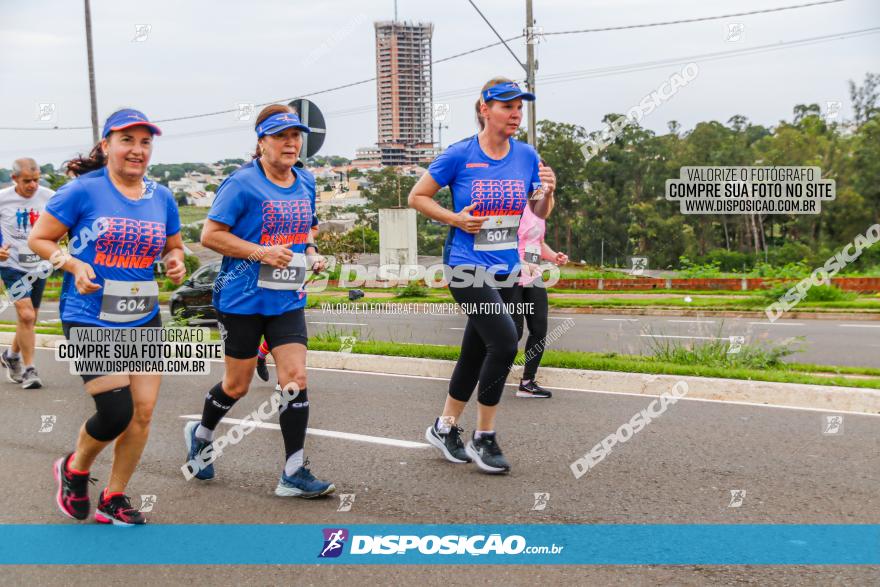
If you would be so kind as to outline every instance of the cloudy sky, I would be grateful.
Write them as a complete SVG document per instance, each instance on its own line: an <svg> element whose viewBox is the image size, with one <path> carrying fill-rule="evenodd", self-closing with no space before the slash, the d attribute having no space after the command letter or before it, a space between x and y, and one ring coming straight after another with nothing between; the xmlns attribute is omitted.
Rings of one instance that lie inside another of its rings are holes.
<svg viewBox="0 0 880 587"><path fill-rule="evenodd" d="M699 76L641 122L650 129L665 133L667 121L678 120L686 129L703 120L727 121L735 113L769 126L789 118L796 103L842 101L841 117L850 116L847 80L862 81L867 71L880 72L880 35L878 30L841 39L815 38L880 28L880 4L875 0L848 0L839 3L766 14L652 28L547 36L538 47L538 117L597 129L605 112L625 112L690 60L699 63ZM99 120L123 105L140 108L154 120L233 110L240 104L286 100L375 76L373 22L393 18L394 0L256 0L249 2L222 0L91 0ZM56 165L91 144L91 130L63 130L90 125L83 3L75 0L0 1L0 167L10 167L13 157L28 155ZM545 33L704 17L808 3L812 0L640 0L534 0L536 23ZM483 83L495 74L522 79L524 73L505 48L500 46L434 65L434 101L451 106L443 134L444 145L474 132L473 104ZM157 140L153 163L207 161L244 156L254 146L253 122L240 122L236 111L162 124L165 134ZM434 23L433 56L435 60L491 43L497 39L467 0L426 1L398 0L399 19ZM371 82L311 97L327 115L328 135L322 153L352 157L356 148L376 141L375 83ZM474 0L505 39L522 33L525 19L523 0ZM39 104L54 104L49 121L38 120ZM510 46L524 60L524 39L517 39ZM8 128L43 129L56 125L61 130L12 130ZM729 55L729 51L758 51L747 55ZM786 43L815 39L792 47ZM654 62L649 66L619 68Z"/></svg>

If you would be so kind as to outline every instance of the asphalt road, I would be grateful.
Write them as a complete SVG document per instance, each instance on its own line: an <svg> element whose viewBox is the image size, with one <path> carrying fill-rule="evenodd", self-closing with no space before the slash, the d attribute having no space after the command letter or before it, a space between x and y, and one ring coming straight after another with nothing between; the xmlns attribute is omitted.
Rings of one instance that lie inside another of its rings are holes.
<svg viewBox="0 0 880 587"><path fill-rule="evenodd" d="M473 466L447 464L423 439L424 429L440 411L447 384L444 380L310 369L311 418L307 449L313 472L336 483L339 493L356 494L350 512L337 512L338 498L313 501L279 499L272 494L284 458L278 429L257 429L218 459L215 482L185 481L179 469L184 459L182 428L188 417L199 413L205 391L221 376L222 365L214 363L211 376L166 376L143 460L128 489L131 496L156 495L151 523L312 523L331 524L380 523L880 523L880 417L845 414L842 434L822 434L822 412L683 399L580 479L575 480L568 465L650 402L644 397L557 389L551 401L517 399L509 387L499 417L499 440L514 468L509 477L486 476ZM368 580L376 584L533 584L537 580L580 585L591 584L870 584L880 580L880 567L454 567L186 567L152 566L132 568L13 567L0 574L1 584L129 584L141 577L150 584L246 585L351 583ZM78 428L94 409L78 381L48 350L40 350L37 359L47 387L27 392L10 383L0 384L0 451L6 473L0 482L4 496L0 512L2 523L72 523L55 510L50 462L71 448ZM229 418L242 418L270 396L272 385L256 380L249 395L235 406ZM109 472L109 455L102 455L92 472L101 487ZM533 512L535 492L550 493L547 509ZM57 416L52 432L39 432L42 415ZM731 489L746 491L741 507L730 507ZM474 412L469 408L463 421L466 430L473 430ZM235 548L224 544L205 544L204 548ZM354 439L344 433L373 437Z"/></svg>
<svg viewBox="0 0 880 587"><path fill-rule="evenodd" d="M758 318L735 318L570 314L550 314L549 330L559 327L568 319L574 320L574 328L560 328L561 336L549 347L567 350L632 354L652 354L652 349L665 345L676 346L719 340L729 343L729 336L743 336L746 344L777 345L790 340L790 346L800 351L784 359L789 361L842 366L880 367L880 321L791 320L781 319L774 323ZM445 314L364 314L338 313L316 309L307 311L309 333L333 332L343 334L352 334L361 339L453 345L460 344L465 321L464 316ZM40 314L42 320L59 321L57 302L45 302ZM15 320L14 307L0 312L0 320ZM163 308L164 320L170 319L167 308Z"/></svg>

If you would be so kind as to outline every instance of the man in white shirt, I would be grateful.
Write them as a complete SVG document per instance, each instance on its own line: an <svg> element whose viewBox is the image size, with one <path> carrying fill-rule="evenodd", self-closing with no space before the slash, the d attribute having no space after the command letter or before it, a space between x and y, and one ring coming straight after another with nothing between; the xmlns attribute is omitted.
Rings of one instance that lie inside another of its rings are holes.
<svg viewBox="0 0 880 587"><path fill-rule="evenodd" d="M35 270L41 260L26 244L31 229L54 191L39 185L40 168L32 158L22 158L14 161L12 178L14 182L13 186L0 190L0 233L2 237L0 244L0 276L10 296L15 283L20 281L28 272ZM11 348L0 353L0 362L7 370L7 376L10 381L21 384L24 389L40 388L42 384L34 365L35 325L46 279L36 279L22 297L14 300L17 317L16 333Z"/></svg>

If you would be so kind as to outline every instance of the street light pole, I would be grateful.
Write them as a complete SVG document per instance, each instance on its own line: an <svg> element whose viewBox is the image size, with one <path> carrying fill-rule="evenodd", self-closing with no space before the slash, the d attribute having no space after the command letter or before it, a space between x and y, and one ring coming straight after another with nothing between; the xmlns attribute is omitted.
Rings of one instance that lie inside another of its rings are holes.
<svg viewBox="0 0 880 587"><path fill-rule="evenodd" d="M99 138L97 108L95 76L91 26L90 5L90 0L84 0L85 10L85 21L88 63L88 71L90 92L93 144L97 143Z"/></svg>

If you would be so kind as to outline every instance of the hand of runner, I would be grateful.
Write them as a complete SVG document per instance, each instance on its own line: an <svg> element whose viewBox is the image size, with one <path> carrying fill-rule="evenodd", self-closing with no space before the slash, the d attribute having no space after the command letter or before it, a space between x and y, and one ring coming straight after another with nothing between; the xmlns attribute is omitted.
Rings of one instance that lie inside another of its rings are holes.
<svg viewBox="0 0 880 587"><path fill-rule="evenodd" d="M474 234L478 233L482 225L489 217L475 217L470 215L470 212L478 205L475 203L464 208L456 215L456 219L453 221L453 225L462 230L468 233Z"/></svg>
<svg viewBox="0 0 880 587"><path fill-rule="evenodd" d="M550 167L543 164L544 163L539 163L539 177L544 188L544 195L555 192L556 180L555 172Z"/></svg>
<svg viewBox="0 0 880 587"><path fill-rule="evenodd" d="M521 271L524 278L530 279L533 277L540 276L542 272L540 265L532 263L526 261L522 261L521 265L522 269Z"/></svg>
<svg viewBox="0 0 880 587"><path fill-rule="evenodd" d="M292 258L293 254L291 250L286 245L274 245L270 247L267 247L261 261L266 264L279 268L284 268L288 266Z"/></svg>
<svg viewBox="0 0 880 587"><path fill-rule="evenodd" d="M569 258L566 254L561 252L557 252L554 262L558 267L564 265L568 262Z"/></svg>
<svg viewBox="0 0 880 587"><path fill-rule="evenodd" d="M178 258L171 258L166 263L166 276L176 285L180 285L183 281L186 274L186 267Z"/></svg>
<svg viewBox="0 0 880 587"><path fill-rule="evenodd" d="M319 254L313 255L307 255L308 262L311 264L311 270L316 274L318 274L325 270L326 266L326 260L323 256Z"/></svg>
<svg viewBox="0 0 880 587"><path fill-rule="evenodd" d="M0 261L4 261L8 260L10 255L8 250L10 245L6 244L1 247L0 248Z"/></svg>
<svg viewBox="0 0 880 587"><path fill-rule="evenodd" d="M75 280L75 286L80 294L91 294L101 289L101 287L91 281L97 277L91 265L78 260L72 272Z"/></svg>

